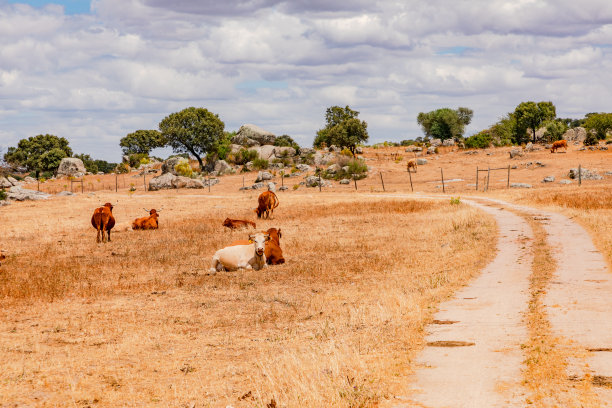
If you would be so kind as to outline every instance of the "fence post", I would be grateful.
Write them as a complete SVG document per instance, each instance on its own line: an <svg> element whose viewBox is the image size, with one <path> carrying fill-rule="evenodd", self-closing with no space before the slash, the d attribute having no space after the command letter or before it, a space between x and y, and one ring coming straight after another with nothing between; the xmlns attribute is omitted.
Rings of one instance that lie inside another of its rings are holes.
<svg viewBox="0 0 612 408"><path fill-rule="evenodd" d="M322 189L321 183L321 179L320 170L318 176L319 180L319 184L318 182L319 186L319 190L321 193L321 187Z"/></svg>
<svg viewBox="0 0 612 408"><path fill-rule="evenodd" d="M478 186L479 176L479 172L478 167L477 165L476 180L476 191L478 191Z"/></svg>
<svg viewBox="0 0 612 408"><path fill-rule="evenodd" d="M356 178L356 174L352 174L354 182L355 190L357 190Z"/></svg>
<svg viewBox="0 0 612 408"><path fill-rule="evenodd" d="M508 173L507 184L507 188L509 188L510 174L510 165L508 165Z"/></svg>
<svg viewBox="0 0 612 408"><path fill-rule="evenodd" d="M116 177L116 186L115 190L117 193L118 189L118 175L119 174L115 173Z"/></svg>
<svg viewBox="0 0 612 408"><path fill-rule="evenodd" d="M578 169L579 181L579 185L581 185L581 167L580 163Z"/></svg>
<svg viewBox="0 0 612 408"><path fill-rule="evenodd" d="M143 183L145 193L147 191L146 186L146 169L144 169L143 172Z"/></svg>
<svg viewBox="0 0 612 408"><path fill-rule="evenodd" d="M488 169L487 178L486 190L488 193L489 188L490 176L490 166Z"/></svg>
<svg viewBox="0 0 612 408"><path fill-rule="evenodd" d="M281 187L284 187L284 170L282 170L280 171L281 179Z"/></svg>
<svg viewBox="0 0 612 408"><path fill-rule="evenodd" d="M242 186L244 189L245 185L245 178L243 174L243 181L242 179L243 183L242 182L243 186Z"/></svg>
<svg viewBox="0 0 612 408"><path fill-rule="evenodd" d="M443 170L444 169L440 168L441 172L442 185L443 189L443 193L445 193L445 187L443 174Z"/></svg>
<svg viewBox="0 0 612 408"><path fill-rule="evenodd" d="M207 175L208 181L208 191L210 194L211 189L210 176L210 174Z"/></svg>
<svg viewBox="0 0 612 408"><path fill-rule="evenodd" d="M385 188L384 182L382 174L382 172L379 172L380 176L383 189L383 191L386 191Z"/></svg>
<svg viewBox="0 0 612 408"><path fill-rule="evenodd" d="M412 193L413 191L413 186L411 176L411 172L409 168L408 171L409 175L411 190Z"/></svg>

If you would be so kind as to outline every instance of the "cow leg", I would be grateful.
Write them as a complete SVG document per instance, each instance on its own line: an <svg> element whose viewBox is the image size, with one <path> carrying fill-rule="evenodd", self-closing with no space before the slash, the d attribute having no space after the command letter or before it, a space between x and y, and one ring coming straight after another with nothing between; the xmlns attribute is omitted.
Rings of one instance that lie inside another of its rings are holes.
<svg viewBox="0 0 612 408"><path fill-rule="evenodd" d="M97 233L96 242L99 243L100 243L101 239L100 241L100 234L101 232L99 228L97 228Z"/></svg>
<svg viewBox="0 0 612 408"><path fill-rule="evenodd" d="M213 256L212 263L212 265L209 271L213 275L217 273L219 264L220 264L219 258L215 256Z"/></svg>
<svg viewBox="0 0 612 408"><path fill-rule="evenodd" d="M111 240L111 230L109 230L111 229L107 230L107 241L110 242Z"/></svg>

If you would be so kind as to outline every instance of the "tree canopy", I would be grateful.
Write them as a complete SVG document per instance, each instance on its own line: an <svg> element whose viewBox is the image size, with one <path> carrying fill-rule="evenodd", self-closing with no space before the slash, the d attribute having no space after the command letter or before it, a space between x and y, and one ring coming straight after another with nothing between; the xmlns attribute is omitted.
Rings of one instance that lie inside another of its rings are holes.
<svg viewBox="0 0 612 408"><path fill-rule="evenodd" d="M24 166L31 171L35 170L50 171L56 170L62 158L69 157L72 155L72 150L69 146L68 140L64 138L48 134L43 135L39 135L19 140L17 147L9 147L4 157L5 161L10 164Z"/></svg>
<svg viewBox="0 0 612 408"><path fill-rule="evenodd" d="M334 145L344 148L348 148L354 156L355 150L358 144L366 142L369 137L367 130L367 122L358 120L359 112L353 110L347 105L345 108L334 106L327 108L325 117L326 121L326 126L318 131L313 144L315 148L320 148L324 144L328 146Z"/></svg>
<svg viewBox="0 0 612 408"><path fill-rule="evenodd" d="M536 143L536 130L545 122L556 118L556 108L552 102L540 102L536 103L531 101L520 103L515 109L514 113L517 123L517 143L523 143L522 135L526 133L527 129L532 129L533 135L533 142Z"/></svg>
<svg viewBox="0 0 612 408"><path fill-rule="evenodd" d="M417 123L422 127L423 131L427 137L444 140L454 138L459 138L463 136L465 130L465 126L469 124L473 115L473 111L465 107L460 107L456 110L445 108L439 109L425 113L420 112L417 117Z"/></svg>
<svg viewBox="0 0 612 408"><path fill-rule="evenodd" d="M584 122L584 126L588 133L594 133L597 139L601 140L605 139L608 132L612 131L612 113L597 113L593 114L589 114Z"/></svg>
<svg viewBox="0 0 612 408"><path fill-rule="evenodd" d="M158 130L138 130L127 135L120 140L120 145L122 148L123 154L127 155L134 154L148 154L155 148L166 146L166 140Z"/></svg>
<svg viewBox="0 0 612 408"><path fill-rule="evenodd" d="M160 122L159 127L161 134L176 153L188 153L194 156L198 161L201 169L204 168L202 157L211 152L215 152L219 149L219 144L225 142L224 122L219 119L218 115L211 112L204 108L189 107L179 112L173 113L169 115Z"/></svg>

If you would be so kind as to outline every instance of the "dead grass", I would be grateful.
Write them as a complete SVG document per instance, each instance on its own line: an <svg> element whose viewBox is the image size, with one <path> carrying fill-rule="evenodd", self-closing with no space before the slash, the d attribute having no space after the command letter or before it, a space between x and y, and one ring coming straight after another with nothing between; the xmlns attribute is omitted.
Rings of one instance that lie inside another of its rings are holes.
<svg viewBox="0 0 612 408"><path fill-rule="evenodd" d="M557 267L546 239L547 235L542 225L527 214L521 214L530 224L534 235L532 273L530 277L530 287L531 295L526 316L526 320L529 333L529 339L524 345L525 360L524 383L530 392L527 403L537 408L571 407L594 408L601 406L592 389L590 378L570 382L567 372L568 359L573 356L578 358L584 353L570 343L567 339L554 337L543 301L543 296Z"/></svg>
<svg viewBox="0 0 612 408"><path fill-rule="evenodd" d="M224 231L220 221L227 216L253 218L250 208L258 193L236 194L229 199L170 193L153 193L145 197L118 195L56 199L46 203L18 204L0 213L0 222L7 233L7 258L0 273L2 307L0 314L0 393L8 404L48 406L161 406L266 407L273 398L278 407L371 407L394 395L403 385L416 351L423 345L423 329L438 304L477 273L491 258L490 243L496 238L493 220L466 206L449 203L326 194L315 198L304 194L282 195L275 221L258 221L258 230L273 226L283 228L282 245L287 264L257 272L245 271L206 276L212 252L245 233ZM121 198L115 212L119 227L110 244L98 245L89 222L91 204ZM148 207L166 207L160 216L160 231L122 231L122 226Z"/></svg>

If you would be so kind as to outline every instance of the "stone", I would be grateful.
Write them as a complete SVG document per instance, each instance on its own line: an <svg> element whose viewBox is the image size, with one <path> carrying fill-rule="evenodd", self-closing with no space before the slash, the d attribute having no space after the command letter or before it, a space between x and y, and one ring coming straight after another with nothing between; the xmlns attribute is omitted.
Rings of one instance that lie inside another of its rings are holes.
<svg viewBox="0 0 612 408"><path fill-rule="evenodd" d="M241 187L240 186L239 191L247 190L249 190L252 188L249 186L243 186L245 187Z"/></svg>
<svg viewBox="0 0 612 408"><path fill-rule="evenodd" d="M525 146L525 151L530 152L534 150L533 144L534 143L530 142Z"/></svg>
<svg viewBox="0 0 612 408"><path fill-rule="evenodd" d="M442 143L441 139L432 139L430 142L431 147L436 147L442 144Z"/></svg>
<svg viewBox="0 0 612 408"><path fill-rule="evenodd" d="M262 182L257 182L259 183L254 183L251 188L254 189L258 189L266 187L266 184Z"/></svg>
<svg viewBox="0 0 612 408"><path fill-rule="evenodd" d="M545 177L542 181L544 183L548 183L553 182L555 181L555 177L553 176L549 176Z"/></svg>
<svg viewBox="0 0 612 408"><path fill-rule="evenodd" d="M332 153L327 153L323 154L319 152L316 152L314 156L314 161L315 165L319 166L320 165L327 165L335 159L335 155Z"/></svg>
<svg viewBox="0 0 612 408"><path fill-rule="evenodd" d="M580 143L584 141L586 137L587 133L586 134L586 129L582 127L575 127L577 128L569 129L563 134L562 139L564 139L571 142L576 142Z"/></svg>
<svg viewBox="0 0 612 408"><path fill-rule="evenodd" d="M0 200L0 207L5 206L7 206L11 204L11 200L10 202L7 198L7 200Z"/></svg>
<svg viewBox="0 0 612 408"><path fill-rule="evenodd" d="M0 177L0 188L8 188L13 187L13 184L5 177Z"/></svg>
<svg viewBox="0 0 612 408"><path fill-rule="evenodd" d="M310 166L306 164L297 164L296 167L299 171L303 172L307 172L312 170L311 166Z"/></svg>
<svg viewBox="0 0 612 408"><path fill-rule="evenodd" d="M267 183L268 191L275 192L276 192L276 183L272 182L269 182Z"/></svg>
<svg viewBox="0 0 612 408"><path fill-rule="evenodd" d="M233 168L224 160L217 160L214 166L214 172L218 175L231 174L235 172Z"/></svg>
<svg viewBox="0 0 612 408"><path fill-rule="evenodd" d="M271 163L269 164L269 168L274 169L282 170L284 168L284 164L281 162L277 162L275 163Z"/></svg>
<svg viewBox="0 0 612 408"><path fill-rule="evenodd" d="M345 178L345 179L340 180L339 183L340 184L347 185L345 184L350 184L350 180Z"/></svg>
<svg viewBox="0 0 612 408"><path fill-rule="evenodd" d="M305 180L307 188L308 187L318 187L319 185L319 179L321 183L321 187L328 187L332 186L330 182L322 178L321 179L317 176L307 176Z"/></svg>
<svg viewBox="0 0 612 408"><path fill-rule="evenodd" d="M442 144L444 146L455 146L455 140L451 138L443 141Z"/></svg>
<svg viewBox="0 0 612 408"><path fill-rule="evenodd" d="M355 149L355 154L363 154L363 150L361 146L357 146Z"/></svg>
<svg viewBox="0 0 612 408"><path fill-rule="evenodd" d="M63 191L58 193L57 192L56 196L73 196L76 195L72 192L68 191Z"/></svg>
<svg viewBox="0 0 612 408"><path fill-rule="evenodd" d="M570 184L574 182L571 180L563 179L565 180L561 180L560 179L559 184Z"/></svg>
<svg viewBox="0 0 612 408"><path fill-rule="evenodd" d="M603 151L609 150L608 149L608 147L606 146L600 146L600 147L599 149Z"/></svg>
<svg viewBox="0 0 612 408"><path fill-rule="evenodd" d="M328 149L329 152L337 153L341 152L341 149L338 147L334 145L331 145Z"/></svg>
<svg viewBox="0 0 612 408"><path fill-rule="evenodd" d="M302 157L310 154L314 154L315 153L315 149L311 148L306 148L305 146L304 148L300 148L300 156L302 156Z"/></svg>
<svg viewBox="0 0 612 408"><path fill-rule="evenodd" d="M599 175L596 171L590 170L585 168L581 168L580 173L580 178L583 180L599 180L603 179L603 176ZM570 168L568 175L570 179L579 179L579 177L578 168L572 168L571 170Z"/></svg>
<svg viewBox="0 0 612 408"><path fill-rule="evenodd" d="M512 188L531 188L533 187L529 184L525 183L511 183L510 186Z"/></svg>
<svg viewBox="0 0 612 408"><path fill-rule="evenodd" d="M241 126L239 130L236 135L232 139L232 143L241 145L245 146L266 145L273 145L276 138L274 134L259 127L253 124L246 124Z"/></svg>
<svg viewBox="0 0 612 408"><path fill-rule="evenodd" d="M85 167L81 159L75 158L63 158L61 161L57 170L57 175L64 175L74 177L82 177L86 172Z"/></svg>
<svg viewBox="0 0 612 408"><path fill-rule="evenodd" d="M436 147L434 146L429 146L427 150L427 154L432 154L430 155L436 154Z"/></svg>
<svg viewBox="0 0 612 408"><path fill-rule="evenodd" d="M472 150L471 151L467 151L463 153L465 154L470 155L478 154L478 151Z"/></svg>
<svg viewBox="0 0 612 408"><path fill-rule="evenodd" d="M183 157L172 157L163 162L161 169L162 173L163 174L170 173L174 175L178 175L175 169L176 165L179 164L184 163L188 163L187 159Z"/></svg>
<svg viewBox="0 0 612 408"><path fill-rule="evenodd" d="M36 179L32 177L28 176L26 176L23 181L25 183L32 183L36 182Z"/></svg>
<svg viewBox="0 0 612 408"><path fill-rule="evenodd" d="M238 144L231 144L230 147L230 152L234 154L238 153L240 150L244 148L244 147Z"/></svg>
<svg viewBox="0 0 612 408"><path fill-rule="evenodd" d="M520 157L524 156L524 153L520 150L516 148L515 148L511 150L510 150L509 154L511 159L512 159L516 157Z"/></svg>
<svg viewBox="0 0 612 408"><path fill-rule="evenodd" d="M293 147L287 146L284 146L280 147L275 147L275 151L274 153L277 158L286 157L292 157L296 156L297 152L296 151Z"/></svg>
<svg viewBox="0 0 612 408"><path fill-rule="evenodd" d="M174 188L172 182L177 176L170 172L166 172L159 176L152 178L149 183L149 191L155 191L163 189L169 189Z"/></svg>
<svg viewBox="0 0 612 408"><path fill-rule="evenodd" d="M30 200L34 200L34 201L47 199L51 196L45 193L33 190L24 189L19 186L12 186L7 192L7 197L12 200L21 201Z"/></svg>
<svg viewBox="0 0 612 408"><path fill-rule="evenodd" d="M271 145L265 145L261 146L256 146L251 149L257 151L259 158L267 160L270 160L276 157L275 155L275 151L276 147Z"/></svg>
<svg viewBox="0 0 612 408"><path fill-rule="evenodd" d="M428 163L428 160L423 158L418 158L416 159L417 161L417 165L424 165Z"/></svg>
<svg viewBox="0 0 612 408"><path fill-rule="evenodd" d="M203 184L204 187L208 187L209 185L212 186L220 183L220 180L217 178L210 178L208 179L203 179L201 180Z"/></svg>
<svg viewBox="0 0 612 408"><path fill-rule="evenodd" d="M536 161L535 164L540 167L544 167L547 165L543 163L544 162Z"/></svg>
<svg viewBox="0 0 612 408"><path fill-rule="evenodd" d="M336 163L331 165L327 168L327 173L331 174L335 174L341 169L339 165Z"/></svg>
<svg viewBox="0 0 612 408"><path fill-rule="evenodd" d="M172 186L175 188L186 188L199 189L204 188L204 184L201 180L197 179L193 179L188 177L182 176L177 176L172 182Z"/></svg>
<svg viewBox="0 0 612 408"><path fill-rule="evenodd" d="M10 182L12 186L18 186L22 184L16 179L10 176L9 175L6 179Z"/></svg>
<svg viewBox="0 0 612 408"><path fill-rule="evenodd" d="M247 162L244 166L244 168L248 171L253 171L254 169L254 165L252 161Z"/></svg>
<svg viewBox="0 0 612 408"><path fill-rule="evenodd" d="M289 189L287 186L281 186L279 189L279 191L285 191Z"/></svg>
<svg viewBox="0 0 612 408"><path fill-rule="evenodd" d="M266 171L260 171L258 174L258 175L255 182L257 183L263 181L271 180L273 177L274 176L270 173Z"/></svg>

